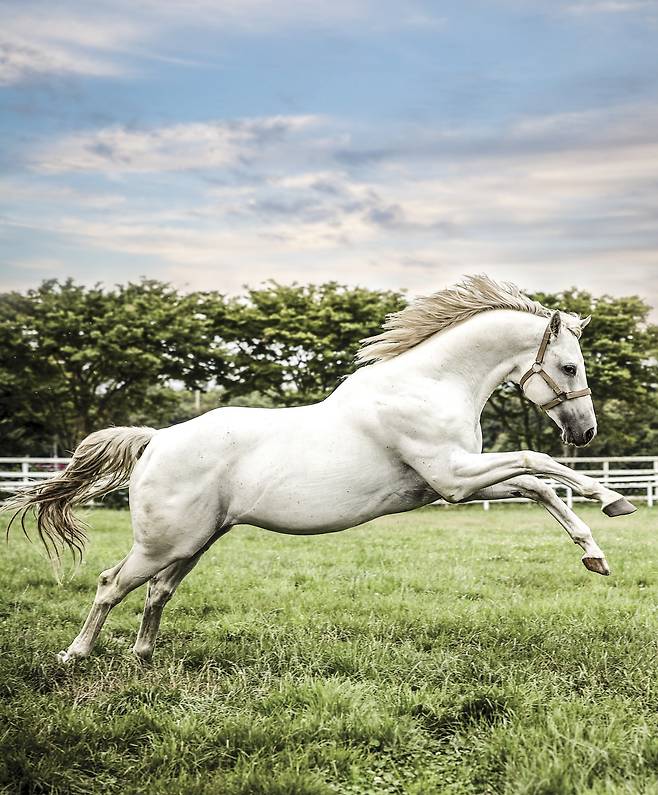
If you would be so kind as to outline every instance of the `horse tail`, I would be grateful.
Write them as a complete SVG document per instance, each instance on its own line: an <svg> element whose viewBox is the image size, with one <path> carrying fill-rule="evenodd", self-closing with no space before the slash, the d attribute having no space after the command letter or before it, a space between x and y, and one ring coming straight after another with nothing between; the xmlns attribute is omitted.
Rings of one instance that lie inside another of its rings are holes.
<svg viewBox="0 0 658 795"><path fill-rule="evenodd" d="M31 511L36 515L37 531L50 559L59 560L61 551L66 544L75 558L81 559L87 537L84 523L73 514L72 507L102 496L127 484L135 464L157 430L149 427L112 427L95 432L89 435L78 445L68 466L58 475L21 491L5 503L3 509L14 511L7 529L7 536L15 519L19 516L22 530L29 539L24 519Z"/></svg>

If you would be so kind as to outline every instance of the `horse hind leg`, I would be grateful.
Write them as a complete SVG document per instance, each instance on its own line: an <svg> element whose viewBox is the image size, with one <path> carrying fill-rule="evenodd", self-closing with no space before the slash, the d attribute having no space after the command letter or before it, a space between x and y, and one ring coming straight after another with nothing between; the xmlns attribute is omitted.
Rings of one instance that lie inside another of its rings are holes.
<svg viewBox="0 0 658 795"><path fill-rule="evenodd" d="M154 576L149 582L141 623L133 650L136 657L143 662L151 662L163 612L165 607L186 575L192 570L202 555L202 551L190 558L173 563Z"/></svg>
<svg viewBox="0 0 658 795"><path fill-rule="evenodd" d="M136 545L124 560L100 574L94 603L81 630L66 651L60 652L57 656L60 662L68 663L75 659L89 656L106 619L113 607L123 600L127 594L144 583L175 560L170 557L164 559Z"/></svg>
<svg viewBox="0 0 658 795"><path fill-rule="evenodd" d="M63 663L69 662L76 657L88 656L112 607L103 598L104 594L102 592L110 582L114 580L128 558L127 556L113 567L104 571L99 575L96 595L93 604L82 628L77 636L66 651L60 651L57 655L57 659Z"/></svg>
<svg viewBox="0 0 658 795"><path fill-rule="evenodd" d="M133 650L133 652L140 661L149 662L152 658L163 612L166 605L172 597L183 579L191 572L207 549L220 537L226 533L231 528L225 527L219 531L197 552L193 556L176 562L161 571L150 580L141 623Z"/></svg>

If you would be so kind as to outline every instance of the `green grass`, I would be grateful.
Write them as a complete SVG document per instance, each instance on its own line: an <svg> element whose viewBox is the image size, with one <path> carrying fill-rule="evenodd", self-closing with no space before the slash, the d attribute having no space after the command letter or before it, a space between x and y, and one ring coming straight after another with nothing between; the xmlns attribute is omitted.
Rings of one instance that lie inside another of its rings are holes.
<svg viewBox="0 0 658 795"><path fill-rule="evenodd" d="M578 551L563 531L537 507L494 506L487 514L481 508L429 509L378 520L358 529L326 537L295 538L239 526L217 543L183 584L166 611L153 667L141 668L129 654L141 612L143 588L114 610L92 658L64 668L53 657L75 636L92 600L97 573L124 555L130 544L129 519L124 512L91 512L91 544L85 564L73 579L58 587L40 553L14 532L0 563L0 791L28 793L309 793L529 793L658 793L657 581L658 565L657 509L643 509L633 516L609 521L593 505L577 509L592 526L614 572L608 579L585 571Z"/></svg>

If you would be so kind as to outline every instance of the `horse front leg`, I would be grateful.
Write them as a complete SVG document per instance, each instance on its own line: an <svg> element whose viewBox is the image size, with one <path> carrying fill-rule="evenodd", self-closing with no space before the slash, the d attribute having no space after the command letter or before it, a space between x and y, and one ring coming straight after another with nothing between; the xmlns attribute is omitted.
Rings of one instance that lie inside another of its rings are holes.
<svg viewBox="0 0 658 795"><path fill-rule="evenodd" d="M604 486L596 480L560 464L546 454L529 451L520 451L507 453L480 453L454 452L447 463L438 465L433 475L431 465L423 467L436 480L443 480L444 484L439 484L455 497L454 501L461 501L479 490L521 475L548 475L570 487L587 498L600 502L604 513L609 516L617 516L632 513L637 509L622 495ZM440 487L436 490L443 495ZM423 473L417 470L424 477Z"/></svg>
<svg viewBox="0 0 658 795"><path fill-rule="evenodd" d="M471 500L499 500L517 497L525 497L543 506L564 528L572 540L584 550L582 561L588 570L607 576L611 572L604 554L596 542L589 527L569 508L545 482L533 476L521 476L486 488L473 494L463 502Z"/></svg>

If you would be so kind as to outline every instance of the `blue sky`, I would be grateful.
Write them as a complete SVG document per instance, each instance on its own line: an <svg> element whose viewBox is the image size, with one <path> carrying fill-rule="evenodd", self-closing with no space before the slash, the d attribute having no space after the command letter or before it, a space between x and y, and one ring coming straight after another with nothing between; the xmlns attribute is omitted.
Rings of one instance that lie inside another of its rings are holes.
<svg viewBox="0 0 658 795"><path fill-rule="evenodd" d="M491 0L487 2L389 2L385 0L139 0L35 2L4 2L0 9L0 289L26 289L49 277L112 283L145 276L170 281L181 287L238 292L244 283L329 280L425 293L468 273L484 271L531 289L561 290L575 285L599 293L640 294L658 306L658 2L654 0Z"/></svg>

